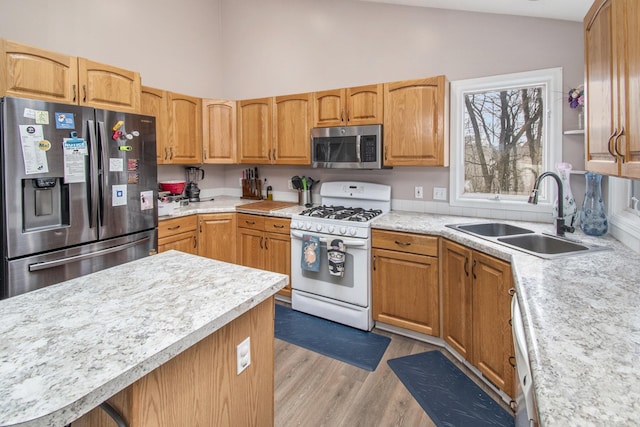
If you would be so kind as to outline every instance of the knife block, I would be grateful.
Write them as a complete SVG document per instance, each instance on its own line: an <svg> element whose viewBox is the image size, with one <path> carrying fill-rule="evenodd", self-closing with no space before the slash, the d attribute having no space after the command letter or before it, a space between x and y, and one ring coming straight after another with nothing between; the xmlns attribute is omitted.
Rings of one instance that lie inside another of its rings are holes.
<svg viewBox="0 0 640 427"><path fill-rule="evenodd" d="M242 199L247 199L262 200L261 181L258 179L242 179Z"/></svg>

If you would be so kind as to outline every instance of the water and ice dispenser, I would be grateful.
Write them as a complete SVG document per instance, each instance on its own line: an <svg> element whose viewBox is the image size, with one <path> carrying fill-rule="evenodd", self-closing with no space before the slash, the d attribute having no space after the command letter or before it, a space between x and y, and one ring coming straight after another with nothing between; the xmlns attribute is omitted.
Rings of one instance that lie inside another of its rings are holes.
<svg viewBox="0 0 640 427"><path fill-rule="evenodd" d="M23 230L24 232L69 226L70 222L69 191L69 185L63 183L63 177L48 177L44 178L24 179L22 181L23 213Z"/></svg>

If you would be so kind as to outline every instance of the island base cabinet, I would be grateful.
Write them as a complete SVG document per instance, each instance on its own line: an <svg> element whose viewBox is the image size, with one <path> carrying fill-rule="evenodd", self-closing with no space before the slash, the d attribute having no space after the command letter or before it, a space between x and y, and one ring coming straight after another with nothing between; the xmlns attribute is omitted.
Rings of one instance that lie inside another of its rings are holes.
<svg viewBox="0 0 640 427"><path fill-rule="evenodd" d="M159 367L107 401L121 414L130 427L189 426L274 426L274 299L270 298ZM115 424L99 407L72 423L73 427L111 427ZM248 337L251 341L251 364L238 376L236 364L236 346Z"/></svg>

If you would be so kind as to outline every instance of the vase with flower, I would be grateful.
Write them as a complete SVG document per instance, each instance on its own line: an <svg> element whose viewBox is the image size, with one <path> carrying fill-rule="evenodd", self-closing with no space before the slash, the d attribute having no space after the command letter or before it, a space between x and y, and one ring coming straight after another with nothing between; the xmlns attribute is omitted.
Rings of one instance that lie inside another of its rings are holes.
<svg viewBox="0 0 640 427"><path fill-rule="evenodd" d="M578 110L578 129L584 129L584 107L585 101L584 88L583 84L577 87L569 90L568 95L568 102L570 108Z"/></svg>

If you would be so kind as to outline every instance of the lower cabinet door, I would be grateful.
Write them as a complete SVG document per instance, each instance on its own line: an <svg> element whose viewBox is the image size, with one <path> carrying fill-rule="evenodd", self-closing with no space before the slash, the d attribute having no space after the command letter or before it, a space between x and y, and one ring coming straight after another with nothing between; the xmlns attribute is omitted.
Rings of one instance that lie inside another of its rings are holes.
<svg viewBox="0 0 640 427"><path fill-rule="evenodd" d="M405 253L373 248L373 314L374 320L433 336L439 336L438 262L436 257Z"/></svg>
<svg viewBox="0 0 640 427"><path fill-rule="evenodd" d="M176 250L187 253L197 255L198 251L197 236L195 231L184 233L182 233L158 239L158 252L162 252L170 250Z"/></svg>
<svg viewBox="0 0 640 427"><path fill-rule="evenodd" d="M282 295L291 296L291 239L288 234L270 233L265 233L265 246L267 254L265 259L266 263L265 269L270 271L289 275L289 284L279 292Z"/></svg>

